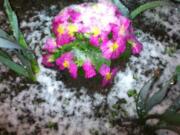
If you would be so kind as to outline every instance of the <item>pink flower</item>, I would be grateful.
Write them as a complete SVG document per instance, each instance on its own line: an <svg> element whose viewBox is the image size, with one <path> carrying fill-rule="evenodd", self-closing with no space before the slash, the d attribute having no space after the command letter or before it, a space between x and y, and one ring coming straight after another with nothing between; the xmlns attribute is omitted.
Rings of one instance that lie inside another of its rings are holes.
<svg viewBox="0 0 180 135"><path fill-rule="evenodd" d="M139 52L141 52L143 48L142 44L138 41L134 35L132 36L130 36L129 40L128 38L128 43L130 43L132 47L131 48L132 54L137 55L141 53Z"/></svg>
<svg viewBox="0 0 180 135"><path fill-rule="evenodd" d="M75 22L80 16L81 14L75 10L70 8L67 10L68 16L69 14L69 19L71 22Z"/></svg>
<svg viewBox="0 0 180 135"><path fill-rule="evenodd" d="M90 39L90 44L97 47L99 46L99 37L97 36L91 36Z"/></svg>
<svg viewBox="0 0 180 135"><path fill-rule="evenodd" d="M69 71L69 72L73 78L77 78L77 69L78 69L76 64L75 64L73 60L74 58L73 54L70 52L69 52L62 54L61 57L60 56L57 60L56 58L56 66L57 64L60 70L68 69Z"/></svg>
<svg viewBox="0 0 180 135"><path fill-rule="evenodd" d="M56 41L58 46L62 46L66 44L68 44L74 40L74 37L73 37L66 33L63 34L58 36L57 35Z"/></svg>
<svg viewBox="0 0 180 135"><path fill-rule="evenodd" d="M60 24L61 24L67 21L69 17L67 13L65 11L64 13L60 13L56 16L54 17L53 22L52 21L53 26Z"/></svg>
<svg viewBox="0 0 180 135"><path fill-rule="evenodd" d="M55 65L51 62L53 62L52 57L52 55L48 54L46 54L42 56L42 64L47 67L53 67Z"/></svg>
<svg viewBox="0 0 180 135"><path fill-rule="evenodd" d="M112 25L113 38L115 39L120 38L124 38L129 34L129 30L131 25L131 21L127 18L123 16L118 17L120 18L120 20L119 24L112 24L111 27Z"/></svg>
<svg viewBox="0 0 180 135"><path fill-rule="evenodd" d="M121 38L120 38L115 41L114 42L110 40L106 42L102 43L101 47L100 48L102 52L104 57L107 59L115 59L117 58L125 51L126 47L125 41Z"/></svg>
<svg viewBox="0 0 180 135"><path fill-rule="evenodd" d="M95 76L96 74L96 73L95 69L90 60L88 60L84 62L83 67L82 65L84 72L85 70L85 78L91 78Z"/></svg>
<svg viewBox="0 0 180 135"><path fill-rule="evenodd" d="M46 41L45 46L44 44L43 50L45 50L49 52L50 53L56 52L55 51L57 47L57 45L55 39L51 38L48 38Z"/></svg>
<svg viewBox="0 0 180 135"><path fill-rule="evenodd" d="M111 83L113 78L117 72L117 68L115 68L111 70L110 67L104 64L103 64L100 69L99 72L101 75L102 77L103 75L102 86L106 86L107 84Z"/></svg>

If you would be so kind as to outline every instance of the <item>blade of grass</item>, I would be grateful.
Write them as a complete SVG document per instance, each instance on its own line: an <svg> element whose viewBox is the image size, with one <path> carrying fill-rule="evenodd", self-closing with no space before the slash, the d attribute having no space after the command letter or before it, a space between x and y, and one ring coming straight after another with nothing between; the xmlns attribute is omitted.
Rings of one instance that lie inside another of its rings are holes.
<svg viewBox="0 0 180 135"><path fill-rule="evenodd" d="M146 3L138 7L130 13L130 18L133 19L135 18L140 14L145 11L149 9L152 9L156 7L164 5L168 5L170 3L166 0L162 0L160 1L154 1Z"/></svg>

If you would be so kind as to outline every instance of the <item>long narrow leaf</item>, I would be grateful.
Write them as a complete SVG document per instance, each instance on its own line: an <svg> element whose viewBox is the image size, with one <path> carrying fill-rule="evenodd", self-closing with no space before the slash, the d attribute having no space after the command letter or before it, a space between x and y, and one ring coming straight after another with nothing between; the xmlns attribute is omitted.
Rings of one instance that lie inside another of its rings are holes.
<svg viewBox="0 0 180 135"><path fill-rule="evenodd" d="M0 62L5 65L9 68L17 73L26 77L29 77L28 73L24 67L20 65L19 65L5 57L1 56L0 57Z"/></svg>
<svg viewBox="0 0 180 135"><path fill-rule="evenodd" d="M11 60L10 56L8 55L9 54L4 51L0 50L0 56L2 56Z"/></svg>
<svg viewBox="0 0 180 135"><path fill-rule="evenodd" d="M180 88L180 66L179 64L176 68L177 81L177 82Z"/></svg>
<svg viewBox="0 0 180 135"><path fill-rule="evenodd" d="M19 45L18 44L8 40L4 38L0 37L0 48L9 49L21 49Z"/></svg>
<svg viewBox="0 0 180 135"><path fill-rule="evenodd" d="M21 46L21 47L26 48L28 48L28 46L22 33L20 31L19 34L20 32L19 36L19 40L18 41Z"/></svg>
<svg viewBox="0 0 180 135"><path fill-rule="evenodd" d="M130 18L133 19L143 12L149 9L152 9L156 7L169 4L166 0L162 0L160 1L155 1L149 2L145 4L140 6L134 10L130 13Z"/></svg>
<svg viewBox="0 0 180 135"><path fill-rule="evenodd" d="M136 103L137 111L138 115L142 115L142 114L146 113L146 109L145 111L147 97L149 93L149 92L151 89L151 87L155 79L156 78L153 78L147 82L140 91L138 95Z"/></svg>
<svg viewBox="0 0 180 135"><path fill-rule="evenodd" d="M158 104L164 99L166 95L171 82L172 82L172 77L169 81L168 79L168 82L157 92L150 98L147 100L146 108L148 112L152 107L153 107Z"/></svg>
<svg viewBox="0 0 180 135"><path fill-rule="evenodd" d="M34 80L35 76L34 78L34 75L31 65L30 61L28 59L24 59L26 58L19 52L17 54L18 58L19 58L26 69L28 73L30 79L31 77L31 80Z"/></svg>
<svg viewBox="0 0 180 135"><path fill-rule="evenodd" d="M19 29L17 17L15 13L12 9L10 5L9 0L4 0L4 7L8 17L10 23L11 29L12 27L13 34L17 41L19 40L19 36L20 32L19 34Z"/></svg>
<svg viewBox="0 0 180 135"><path fill-rule="evenodd" d="M8 38L8 34L4 31L1 29L0 30L0 37L7 38Z"/></svg>

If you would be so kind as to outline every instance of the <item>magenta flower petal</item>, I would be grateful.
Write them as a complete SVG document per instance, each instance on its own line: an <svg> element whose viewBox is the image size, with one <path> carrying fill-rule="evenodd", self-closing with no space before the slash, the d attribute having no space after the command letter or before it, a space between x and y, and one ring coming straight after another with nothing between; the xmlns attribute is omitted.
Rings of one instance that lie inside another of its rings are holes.
<svg viewBox="0 0 180 135"><path fill-rule="evenodd" d="M77 68L78 70L77 66L73 61L74 57L72 53L70 52L68 52L63 54L57 59L56 60L56 64L59 68L61 70L68 69L69 71L69 72L73 78L77 78Z"/></svg>
<svg viewBox="0 0 180 135"><path fill-rule="evenodd" d="M128 43L129 43L133 46L131 48L132 54L136 55L140 54L141 50L142 52L143 47L141 43L136 39L135 35L130 35L132 36L128 37Z"/></svg>
<svg viewBox="0 0 180 135"><path fill-rule="evenodd" d="M81 14L75 10L70 8L69 7L68 11L67 11L70 17L69 19L73 22L74 22L78 19Z"/></svg>
<svg viewBox="0 0 180 135"><path fill-rule="evenodd" d="M57 64L60 70L64 70L66 68L70 66L70 62L73 61L73 54L70 52L68 52L63 54L57 59L56 60L56 66Z"/></svg>
<svg viewBox="0 0 180 135"><path fill-rule="evenodd" d="M89 60L85 62L84 61L83 67L82 65L84 72L85 70L85 78L91 78L95 76L96 74L95 68L94 67L90 61Z"/></svg>
<svg viewBox="0 0 180 135"><path fill-rule="evenodd" d="M103 64L99 70L99 73L103 76L107 75L105 74L109 72L110 72L110 67L104 64Z"/></svg>
<svg viewBox="0 0 180 135"><path fill-rule="evenodd" d="M90 44L97 47L99 46L99 37L97 36L91 36L90 39Z"/></svg>
<svg viewBox="0 0 180 135"><path fill-rule="evenodd" d="M59 35L56 39L56 40L58 47L61 46L62 46L66 44L68 44L74 40L74 37L71 37L69 34L65 33L61 35Z"/></svg>
<svg viewBox="0 0 180 135"><path fill-rule="evenodd" d="M45 46L44 44L43 50L45 50L49 52L50 53L56 52L54 51L57 49L57 45L55 39L51 38L48 38L46 41Z"/></svg>
<svg viewBox="0 0 180 135"><path fill-rule="evenodd" d="M131 21L127 18L123 16L121 16L119 17L120 21L119 24L111 24L111 28L113 33L113 39L117 40L115 39L119 38L124 38L129 34L129 30L131 27Z"/></svg>
<svg viewBox="0 0 180 135"><path fill-rule="evenodd" d="M73 62L70 63L69 72L70 74L74 79L77 78L77 72L78 68L76 64Z"/></svg>
<svg viewBox="0 0 180 135"><path fill-rule="evenodd" d="M126 47L125 41L121 38L117 39L117 41L113 42L109 40L109 41L102 44L100 49L101 49L102 52L104 57L107 59L115 59L117 58L125 51Z"/></svg>
<svg viewBox="0 0 180 135"><path fill-rule="evenodd" d="M117 39L116 43L113 44L114 45L114 47L112 47L113 49L110 50L113 50L113 52L111 56L112 59L115 59L118 58L122 53L124 53L125 50L126 49L126 43L125 42L124 39L120 38ZM117 50L115 44L117 44L118 47L117 47ZM114 49L114 50L113 50Z"/></svg>
<svg viewBox="0 0 180 135"><path fill-rule="evenodd" d="M110 68L111 67L106 66L108 65L103 64L100 69L99 72L103 77L102 84L103 87L107 85L112 82L112 80L117 72L117 68L112 69L112 72Z"/></svg>
<svg viewBox="0 0 180 135"><path fill-rule="evenodd" d="M140 51L141 53L143 46L142 48L142 44L138 41L136 40L132 45L132 53L135 55L140 54Z"/></svg>
<svg viewBox="0 0 180 135"><path fill-rule="evenodd" d="M69 16L68 15L65 11L63 14L61 13L54 17L52 24L54 26L60 24L61 24L67 21Z"/></svg>
<svg viewBox="0 0 180 135"><path fill-rule="evenodd" d="M42 64L47 67L53 67L55 65L51 62L52 60L51 59L52 55L46 54L42 56Z"/></svg>
<svg viewBox="0 0 180 135"><path fill-rule="evenodd" d="M111 41L106 41L108 42L103 42L100 48L102 52L103 57L107 58L105 59L110 59L112 54L112 53L109 48L109 44L113 44L112 43Z"/></svg>

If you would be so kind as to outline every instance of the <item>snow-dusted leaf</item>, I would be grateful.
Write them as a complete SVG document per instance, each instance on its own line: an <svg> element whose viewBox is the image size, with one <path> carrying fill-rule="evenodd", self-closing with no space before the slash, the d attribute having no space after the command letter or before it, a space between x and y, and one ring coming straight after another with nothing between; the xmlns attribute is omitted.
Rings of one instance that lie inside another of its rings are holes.
<svg viewBox="0 0 180 135"><path fill-rule="evenodd" d="M151 87L155 79L156 78L153 78L147 82L140 91L137 98L136 105L138 115L142 115L146 113L147 112L146 109L146 102L149 92L151 89Z"/></svg>
<svg viewBox="0 0 180 135"><path fill-rule="evenodd" d="M152 110L152 106L153 107L161 102L165 97L167 93L169 87L172 81L172 77L171 79L167 81L165 85L157 92L151 97L147 99L146 109L148 112L151 108Z"/></svg>
<svg viewBox="0 0 180 135"><path fill-rule="evenodd" d="M1 29L0 30L0 37L7 38L8 38L8 34L4 31Z"/></svg>
<svg viewBox="0 0 180 135"><path fill-rule="evenodd" d="M11 41L7 39L0 37L0 48L9 49L21 49L21 48L18 44Z"/></svg>

